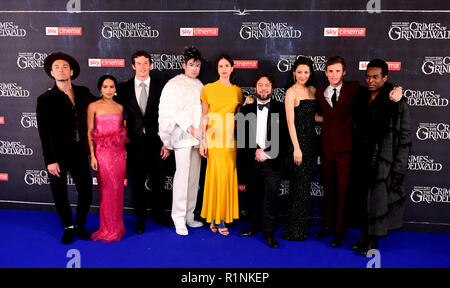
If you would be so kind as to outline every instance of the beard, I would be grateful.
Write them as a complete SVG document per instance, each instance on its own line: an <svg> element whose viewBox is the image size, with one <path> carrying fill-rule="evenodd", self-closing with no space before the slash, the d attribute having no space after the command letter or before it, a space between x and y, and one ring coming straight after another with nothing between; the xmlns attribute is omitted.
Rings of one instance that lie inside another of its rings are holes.
<svg viewBox="0 0 450 288"><path fill-rule="evenodd" d="M259 95L261 94L256 93L257 100L258 98L259 100L264 101L272 98L272 94L274 93L270 93L265 96Z"/></svg>

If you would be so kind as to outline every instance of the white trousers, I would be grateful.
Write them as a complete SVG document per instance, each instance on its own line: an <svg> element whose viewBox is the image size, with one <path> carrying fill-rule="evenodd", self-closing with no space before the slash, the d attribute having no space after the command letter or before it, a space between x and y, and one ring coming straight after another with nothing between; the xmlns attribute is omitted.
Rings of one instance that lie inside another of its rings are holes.
<svg viewBox="0 0 450 288"><path fill-rule="evenodd" d="M187 220L194 220L194 210L196 206L199 182L199 178L201 165L201 158L198 148L190 147L184 148L174 148L175 153L176 169L173 182L173 197L171 217L176 227L184 226Z"/></svg>

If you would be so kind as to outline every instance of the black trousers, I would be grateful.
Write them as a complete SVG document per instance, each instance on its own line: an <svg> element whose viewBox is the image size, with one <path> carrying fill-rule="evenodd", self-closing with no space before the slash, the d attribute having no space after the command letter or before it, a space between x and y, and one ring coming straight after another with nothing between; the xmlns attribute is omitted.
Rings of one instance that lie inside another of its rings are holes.
<svg viewBox="0 0 450 288"><path fill-rule="evenodd" d="M276 218L277 208L276 210L277 197L279 193L279 187L281 180L281 172L273 168L269 163L252 160L251 165L249 165L248 184L247 190L249 194L248 201L250 222L254 229L261 229L263 232L263 238L272 237L276 227Z"/></svg>
<svg viewBox="0 0 450 288"><path fill-rule="evenodd" d="M156 147L149 137L144 134L142 137L129 143L127 147L127 164L132 192L135 214L139 223L145 223L147 205L149 196L151 194L151 201L152 217L162 217L165 206L165 199L162 187L163 183L162 179L163 175L162 162L160 158L160 151L161 147Z"/></svg>
<svg viewBox="0 0 450 288"><path fill-rule="evenodd" d="M73 179L78 193L78 199L77 203L75 225L81 226L86 224L86 218L90 208L92 200L92 177L90 171L90 167L87 155L82 144L78 143L68 148L69 153L61 160L57 162L61 172L59 173L60 177L58 177L48 174L51 189L56 209L64 227L68 227L73 225L72 211L68 197L67 184L67 173L69 172Z"/></svg>

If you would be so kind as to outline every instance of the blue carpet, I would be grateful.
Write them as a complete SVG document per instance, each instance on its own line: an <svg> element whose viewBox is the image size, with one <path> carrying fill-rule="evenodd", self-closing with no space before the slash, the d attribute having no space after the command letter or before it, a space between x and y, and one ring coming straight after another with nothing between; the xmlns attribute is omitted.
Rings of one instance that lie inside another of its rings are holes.
<svg viewBox="0 0 450 288"><path fill-rule="evenodd" d="M135 218L128 215L124 218L126 233L121 241L107 244L99 242L76 240L70 245L64 245L59 242L63 232L57 214L52 212L0 210L0 267L48 267L65 268L70 259L66 255L69 249L76 249L80 252L81 268L102 267L135 267L166 268L170 267L189 268L295 268L309 267L320 268L350 267L365 268L370 259L362 257L349 249L350 245L359 238L359 230L351 229L346 231L344 247L334 249L328 245L332 238L315 239L311 236L320 228L315 226L310 228L308 242L292 242L280 240L282 226L278 227L276 235L280 243L280 249L271 249L265 243L260 234L246 238L239 237L239 233L247 227L247 223L237 223L230 227L231 236L225 237L211 232L206 227L191 229L188 237L177 236L173 227L166 227L148 220L146 233L139 235L134 234ZM450 234L432 234L397 232L379 241L381 254L381 267L450 267ZM86 228L91 232L95 231L99 224L99 215L90 213Z"/></svg>

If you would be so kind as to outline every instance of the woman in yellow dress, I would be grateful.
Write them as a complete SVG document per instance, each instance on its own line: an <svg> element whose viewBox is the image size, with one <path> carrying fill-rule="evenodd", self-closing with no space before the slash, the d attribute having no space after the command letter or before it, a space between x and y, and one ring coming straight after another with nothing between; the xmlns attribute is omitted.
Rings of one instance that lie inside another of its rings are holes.
<svg viewBox="0 0 450 288"><path fill-rule="evenodd" d="M239 218L237 173L236 164L236 141L234 135L234 115L237 109L241 104L243 98L242 89L231 83L230 78L234 66L232 58L227 55L223 55L218 58L216 67L219 75L219 80L204 86L201 97L202 105L202 124L203 140L201 144L200 151L201 155L207 159L207 165L205 179L203 199L203 205L201 213L201 217L206 218L207 223L211 223L210 228L212 232L218 232L225 236L229 235L229 230L225 227L225 223L230 223L235 219Z"/></svg>

